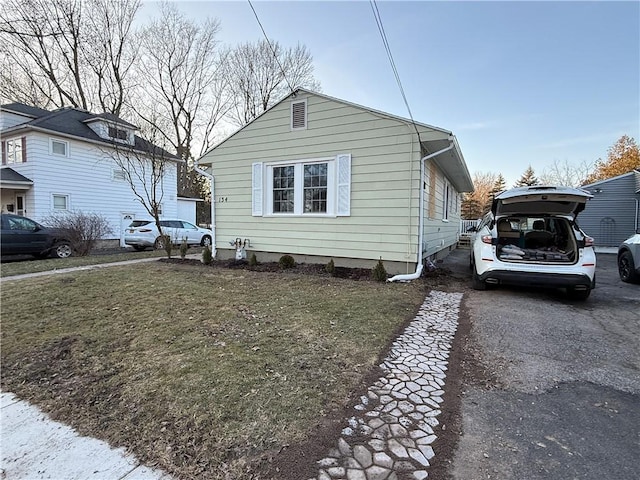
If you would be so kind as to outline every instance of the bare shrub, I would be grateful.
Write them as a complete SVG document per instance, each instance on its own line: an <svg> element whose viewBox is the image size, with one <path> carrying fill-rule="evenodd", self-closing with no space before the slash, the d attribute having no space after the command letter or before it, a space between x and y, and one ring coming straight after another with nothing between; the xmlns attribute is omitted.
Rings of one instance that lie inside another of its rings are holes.
<svg viewBox="0 0 640 480"><path fill-rule="evenodd" d="M98 240L114 232L106 218L96 213L85 213L81 211L72 211L72 212L52 214L42 222L48 226L66 231L66 237L69 241L75 254L79 256L86 256L92 251Z"/></svg>

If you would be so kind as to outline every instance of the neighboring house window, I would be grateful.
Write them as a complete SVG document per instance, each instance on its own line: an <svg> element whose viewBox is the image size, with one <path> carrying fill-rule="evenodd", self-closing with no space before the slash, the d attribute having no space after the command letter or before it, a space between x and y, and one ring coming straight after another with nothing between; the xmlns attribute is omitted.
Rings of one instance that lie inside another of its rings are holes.
<svg viewBox="0 0 640 480"><path fill-rule="evenodd" d="M128 140L128 135L126 130L117 128L109 125L108 129L108 133L109 137L120 140Z"/></svg>
<svg viewBox="0 0 640 480"><path fill-rule="evenodd" d="M118 181L125 181L126 179L126 172L122 169L113 169L112 172L112 179Z"/></svg>
<svg viewBox="0 0 640 480"><path fill-rule="evenodd" d="M307 103L306 99L299 101L293 101L291 104L291 130L307 129Z"/></svg>
<svg viewBox="0 0 640 480"><path fill-rule="evenodd" d="M253 165L253 203L252 212L253 216L272 215L311 215L350 216L351 154L342 154L335 157L323 159L304 160L282 164L267 164L257 163Z"/></svg>
<svg viewBox="0 0 640 480"><path fill-rule="evenodd" d="M68 142L59 140L51 139L50 144L50 149L51 153L56 155L67 156L68 150Z"/></svg>
<svg viewBox="0 0 640 480"><path fill-rule="evenodd" d="M69 210L69 196L67 195L57 194L53 194L52 197L53 209L56 210Z"/></svg>
<svg viewBox="0 0 640 480"><path fill-rule="evenodd" d="M3 154L2 163L7 165L11 164L15 164L22 163L26 162L26 140L23 136L22 138L13 139L3 142Z"/></svg>

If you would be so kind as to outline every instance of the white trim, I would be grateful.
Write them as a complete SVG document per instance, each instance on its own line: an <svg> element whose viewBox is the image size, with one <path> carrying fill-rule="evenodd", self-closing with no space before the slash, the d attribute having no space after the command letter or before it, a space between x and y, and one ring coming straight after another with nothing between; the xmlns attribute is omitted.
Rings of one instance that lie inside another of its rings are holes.
<svg viewBox="0 0 640 480"><path fill-rule="evenodd" d="M49 154L64 157L69 157L69 142L67 141L54 138L50 138L49 141ZM65 153L63 154L55 152L53 147L54 143L56 143L63 144L65 148Z"/></svg>

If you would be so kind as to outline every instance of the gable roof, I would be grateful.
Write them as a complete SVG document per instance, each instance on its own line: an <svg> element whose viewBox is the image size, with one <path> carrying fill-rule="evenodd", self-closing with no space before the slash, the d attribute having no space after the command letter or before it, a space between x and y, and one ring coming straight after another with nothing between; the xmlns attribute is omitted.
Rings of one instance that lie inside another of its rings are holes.
<svg viewBox="0 0 640 480"><path fill-rule="evenodd" d="M298 87L292 93L285 96L250 122L240 128L205 152L198 161L232 138L253 123L257 121L273 109L288 99L303 93L346 105L371 113L375 115L393 120L409 125L415 126L416 130L420 132L435 131L447 136L441 140L430 140L421 142L422 148L428 153L434 153L453 144L453 149L438 157L434 157L434 161L445 173L459 192L471 192L474 188L467 166L456 138L451 131L396 115L374 109L327 95Z"/></svg>
<svg viewBox="0 0 640 480"><path fill-rule="evenodd" d="M1 105L2 110L32 112L30 115L33 119L27 122L10 127L2 131L3 136L30 130L51 133L115 147L121 147L120 143L101 137L87 125L93 121L101 120L135 129L137 127L110 113L94 114L85 110L71 107L65 107L50 112L45 110L17 103ZM134 148L140 152L155 153L176 160L180 160L177 156L161 148L150 143L138 136L134 136L135 140Z"/></svg>

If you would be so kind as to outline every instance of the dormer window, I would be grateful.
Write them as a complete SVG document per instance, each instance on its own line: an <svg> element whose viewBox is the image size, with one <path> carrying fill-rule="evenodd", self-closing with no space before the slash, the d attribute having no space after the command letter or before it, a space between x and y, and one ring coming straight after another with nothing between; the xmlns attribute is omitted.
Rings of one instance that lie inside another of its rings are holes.
<svg viewBox="0 0 640 480"><path fill-rule="evenodd" d="M291 129L296 130L307 129L307 103L306 99L298 101L292 101L291 106Z"/></svg>
<svg viewBox="0 0 640 480"><path fill-rule="evenodd" d="M114 139L127 141L128 139L128 134L126 130L118 128L109 125L108 130L108 136Z"/></svg>

